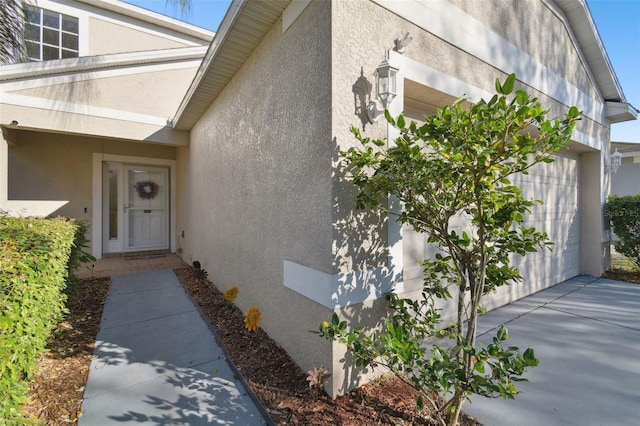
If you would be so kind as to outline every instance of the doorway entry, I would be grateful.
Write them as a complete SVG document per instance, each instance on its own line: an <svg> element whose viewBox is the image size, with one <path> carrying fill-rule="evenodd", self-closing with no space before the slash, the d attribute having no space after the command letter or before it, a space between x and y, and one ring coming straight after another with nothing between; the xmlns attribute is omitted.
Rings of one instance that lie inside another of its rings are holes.
<svg viewBox="0 0 640 426"><path fill-rule="evenodd" d="M170 244L169 240L170 218L169 214L170 190L169 167L133 164L105 161L103 165L102 211L103 227L103 253L118 253L140 251L169 249Z"/></svg>

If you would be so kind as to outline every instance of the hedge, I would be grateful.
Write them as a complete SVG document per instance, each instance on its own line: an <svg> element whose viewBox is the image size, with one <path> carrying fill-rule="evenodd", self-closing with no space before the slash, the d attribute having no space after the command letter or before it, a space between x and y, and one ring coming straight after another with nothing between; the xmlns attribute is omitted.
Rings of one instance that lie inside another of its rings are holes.
<svg viewBox="0 0 640 426"><path fill-rule="evenodd" d="M640 193L634 195L620 196L610 196L605 208L605 212L615 233L619 240L615 245L616 250L620 253L628 257L640 267Z"/></svg>
<svg viewBox="0 0 640 426"><path fill-rule="evenodd" d="M26 402L27 382L34 375L38 357L44 352L46 342L54 326L61 320L65 310L66 296L64 292L70 275L70 270L82 255L82 247L86 226L64 218L45 219L41 218L16 218L0 215L0 402L0 424L19 424L27 421L23 416L21 407Z"/></svg>

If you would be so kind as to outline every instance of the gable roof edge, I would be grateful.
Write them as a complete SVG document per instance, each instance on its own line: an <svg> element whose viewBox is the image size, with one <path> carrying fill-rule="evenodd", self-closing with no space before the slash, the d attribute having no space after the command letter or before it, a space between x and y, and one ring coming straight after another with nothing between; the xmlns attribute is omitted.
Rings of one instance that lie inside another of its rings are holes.
<svg viewBox="0 0 640 426"><path fill-rule="evenodd" d="M197 26L153 11L117 0L76 0L77 2L132 18L192 37L202 40L208 43L214 38L215 32Z"/></svg>
<svg viewBox="0 0 640 426"><path fill-rule="evenodd" d="M623 103L627 103L626 98L608 56L588 6L585 0L554 0L555 2L565 15L569 22L572 30L579 44L583 54L594 77L599 90L605 101Z"/></svg>
<svg viewBox="0 0 640 426"><path fill-rule="evenodd" d="M189 131L246 61L292 0L275 0L265 1L233 0L191 84L171 121L174 128Z"/></svg>

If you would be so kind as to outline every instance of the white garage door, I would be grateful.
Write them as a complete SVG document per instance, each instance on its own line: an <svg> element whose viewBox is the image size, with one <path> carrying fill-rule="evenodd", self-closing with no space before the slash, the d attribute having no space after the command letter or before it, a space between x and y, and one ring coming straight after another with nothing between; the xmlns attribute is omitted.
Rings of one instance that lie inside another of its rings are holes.
<svg viewBox="0 0 640 426"><path fill-rule="evenodd" d="M579 156L570 152L564 152L556 156L555 163L535 165L527 175L514 176L513 182L522 188L524 197L545 201L543 205L535 205L531 214L525 217L525 225L546 232L554 243L553 251L543 250L536 253L529 253L526 257L514 256L513 261L519 268L525 278L524 283L501 288L498 293L487 298L484 303L491 309L518 299L578 275L579 271ZM420 289L422 281L422 269L417 262L435 254L435 250L425 242L424 236L418 234L406 225L403 229L403 256L405 289L410 292Z"/></svg>
<svg viewBox="0 0 640 426"><path fill-rule="evenodd" d="M547 232L554 245L552 251L546 250L529 254L523 259L514 259L526 280L523 289L527 295L563 281L579 274L579 155L567 151L557 155L554 163L537 165L531 169L529 174L516 177L513 181L522 188L524 197L542 200L545 204L535 206L531 214L526 219L525 225ZM522 297L522 292L518 291L515 295Z"/></svg>

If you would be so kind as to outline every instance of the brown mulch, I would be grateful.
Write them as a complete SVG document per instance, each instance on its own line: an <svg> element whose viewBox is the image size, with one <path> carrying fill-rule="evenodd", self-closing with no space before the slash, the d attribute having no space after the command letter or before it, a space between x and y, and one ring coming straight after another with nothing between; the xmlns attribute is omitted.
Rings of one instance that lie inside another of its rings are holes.
<svg viewBox="0 0 640 426"><path fill-rule="evenodd" d="M38 360L38 370L34 380L29 384L28 401L24 409L28 416L39 419L41 424L49 426L76 424L81 412L81 405L96 337L100 324L104 304L110 284L110 278L96 278L79 281L68 289L67 307L69 311L63 322L57 325L47 345L48 351Z"/></svg>
<svg viewBox="0 0 640 426"><path fill-rule="evenodd" d="M383 425L437 425L426 408L420 415L415 412L416 390L397 379L388 378L377 380L334 400L319 391L310 390L306 380L307 374L296 365L284 350L263 331L251 333L244 328L243 313L233 305L228 306L220 291L207 280L197 280L193 267L175 270L183 284L218 333L230 355L232 361L252 388L277 425L335 425L354 426ZM81 414L81 402L104 303L109 286L109 278L81 280L69 293L68 305L69 314L57 328L48 345L49 351L39 359L39 371L30 387L25 411L45 425L74 425ZM461 425L478 426L472 419L461 415Z"/></svg>
<svg viewBox="0 0 640 426"><path fill-rule="evenodd" d="M193 299L200 307L218 333L229 353L232 361L252 388L277 425L343 425L347 426L390 425L438 425L426 408L420 415L416 413L417 393L412 387L394 378L379 379L333 400L325 394L309 389L306 373L301 370L283 349L261 329L258 334L245 330L243 313L233 305L228 305L220 291L207 280L197 280L193 268L182 268L175 271ZM460 425L479 425L462 415Z"/></svg>
<svg viewBox="0 0 640 426"><path fill-rule="evenodd" d="M617 269L615 270L611 270L607 271L603 274L603 278L605 278L622 281L633 283L640 284L640 271L633 271Z"/></svg>

